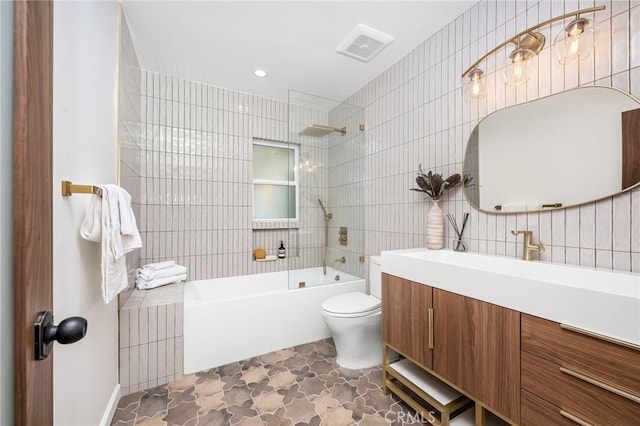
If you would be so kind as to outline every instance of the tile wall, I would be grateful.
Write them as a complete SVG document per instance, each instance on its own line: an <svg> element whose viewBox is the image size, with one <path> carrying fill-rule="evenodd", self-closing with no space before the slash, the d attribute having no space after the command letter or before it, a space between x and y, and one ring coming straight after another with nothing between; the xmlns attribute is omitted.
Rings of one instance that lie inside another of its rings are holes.
<svg viewBox="0 0 640 426"><path fill-rule="evenodd" d="M183 378L183 284L173 284L150 290L134 290L119 312L119 377L122 396Z"/></svg>
<svg viewBox="0 0 640 426"><path fill-rule="evenodd" d="M508 37L549 18L594 5L594 1L481 1L442 29L393 66L352 95L346 102L365 106L367 123L364 192L366 253L373 255L385 250L425 246L427 202L418 194L408 190L413 186L418 163L447 175L461 171L466 141L479 120L496 110L582 85L608 85L627 91L640 98L640 1L598 1L608 8L595 16L601 25L596 54L579 66L562 68L552 60L549 42L539 56L536 76L524 88L505 87L496 76L507 50L492 56L483 67L488 73L488 95L480 101L468 102L463 98L461 74L471 63ZM458 189L443 202L443 210L461 218L464 211L471 214L466 235L472 251L512 257L521 257L521 242L508 232L513 229L531 229L547 248L540 258L554 262L640 272L640 189L581 206L553 212L501 215L481 213L470 207ZM548 41L552 40L563 25L555 24L542 30ZM523 164L535 171L538 166ZM449 245L452 231L447 228Z"/></svg>
<svg viewBox="0 0 640 426"><path fill-rule="evenodd" d="M137 56L125 16L122 13L121 18L120 74L119 101L119 132L120 158L120 185L128 191L132 197L132 207L139 226L141 207L141 172L140 149L140 130L141 116L140 89L141 72ZM128 288L120 294L120 304L124 304L134 289L135 281L135 272L141 263L141 250L135 250L127 255L126 263L128 268L129 284Z"/></svg>
<svg viewBox="0 0 640 426"><path fill-rule="evenodd" d="M328 114L326 110L269 99L142 70L141 181L141 233L145 245L142 251L142 263L173 260L188 267L189 279L195 280L319 266L322 261L323 217L317 202L318 197L323 198L328 208L332 206L331 194L327 192L328 162L331 144L326 140L336 135L319 138L298 135L309 123L327 124ZM254 222L252 207L252 143L257 139L297 143L300 147L300 160L309 165L300 169L300 218L296 225L268 222ZM259 247L265 248L268 254L276 254L280 239L284 241L289 256L283 261L257 262L253 260L253 251ZM347 124L348 115L334 110L335 119ZM343 141L352 141L352 137L346 137ZM334 231L337 242L337 227Z"/></svg>

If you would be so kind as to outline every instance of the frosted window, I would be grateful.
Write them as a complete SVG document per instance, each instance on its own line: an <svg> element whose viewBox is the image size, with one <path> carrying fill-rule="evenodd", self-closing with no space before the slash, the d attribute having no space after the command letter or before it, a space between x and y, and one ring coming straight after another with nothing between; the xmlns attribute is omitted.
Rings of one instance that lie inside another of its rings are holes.
<svg viewBox="0 0 640 426"><path fill-rule="evenodd" d="M256 184L254 187L254 215L256 219L290 219L296 217L296 194L295 187L290 186L268 185Z"/></svg>
<svg viewBox="0 0 640 426"><path fill-rule="evenodd" d="M261 179L287 181L294 181L294 172L293 168L294 162L294 150L275 146L254 144L254 179Z"/></svg>
<svg viewBox="0 0 640 426"><path fill-rule="evenodd" d="M297 162L298 150L297 146L268 141L255 141L253 147L253 167L254 177L253 184L254 220L297 220L297 196L298 190L297 171L295 166Z"/></svg>

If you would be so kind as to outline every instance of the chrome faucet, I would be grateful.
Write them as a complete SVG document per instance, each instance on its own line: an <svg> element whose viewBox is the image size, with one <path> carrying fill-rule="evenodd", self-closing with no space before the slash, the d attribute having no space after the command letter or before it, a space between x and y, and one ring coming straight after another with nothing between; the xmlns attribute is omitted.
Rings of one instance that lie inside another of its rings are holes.
<svg viewBox="0 0 640 426"><path fill-rule="evenodd" d="M524 234L523 251L523 260L527 261L531 260L531 252L537 252L544 251L545 249L544 245L540 241L536 244L532 244L532 231L528 230L513 230L510 232L514 235Z"/></svg>
<svg viewBox="0 0 640 426"><path fill-rule="evenodd" d="M336 259L333 260L331 264L331 267L334 268L336 263L342 263L342 264L346 263L346 260L344 256L343 257Z"/></svg>

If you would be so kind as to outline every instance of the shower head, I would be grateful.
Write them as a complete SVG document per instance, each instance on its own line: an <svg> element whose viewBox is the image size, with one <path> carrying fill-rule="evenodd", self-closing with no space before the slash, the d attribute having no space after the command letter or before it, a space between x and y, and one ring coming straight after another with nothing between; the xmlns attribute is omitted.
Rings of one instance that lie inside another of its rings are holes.
<svg viewBox="0 0 640 426"><path fill-rule="evenodd" d="M321 125L315 124L311 124L306 128L299 133L299 135L315 137L322 137L327 135L333 132L339 132L343 135L347 134L346 133L346 127L341 128L337 128Z"/></svg>

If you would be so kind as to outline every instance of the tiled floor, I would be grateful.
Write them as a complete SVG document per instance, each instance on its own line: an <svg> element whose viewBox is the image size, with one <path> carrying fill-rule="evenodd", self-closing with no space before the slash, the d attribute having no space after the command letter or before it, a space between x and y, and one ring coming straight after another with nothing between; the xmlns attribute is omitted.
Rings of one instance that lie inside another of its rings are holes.
<svg viewBox="0 0 640 426"><path fill-rule="evenodd" d="M391 419L400 418L397 413L405 407L382 392L382 371L380 367L363 370L351 370L340 368L335 362L335 350L331 338L274 352L191 375L165 385L127 395L120 400L112 425L122 426L127 425L190 425L327 425L331 426L350 425L389 425Z"/></svg>

